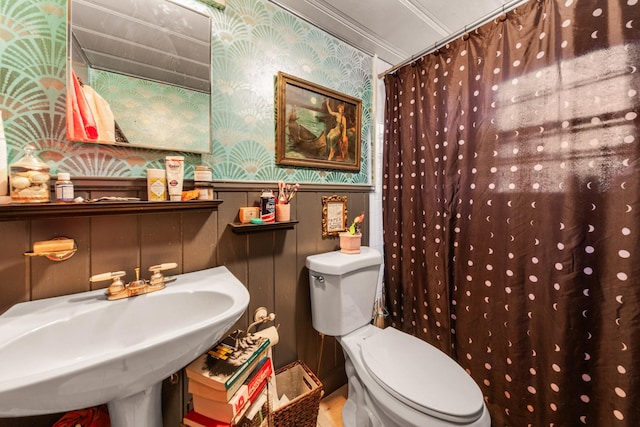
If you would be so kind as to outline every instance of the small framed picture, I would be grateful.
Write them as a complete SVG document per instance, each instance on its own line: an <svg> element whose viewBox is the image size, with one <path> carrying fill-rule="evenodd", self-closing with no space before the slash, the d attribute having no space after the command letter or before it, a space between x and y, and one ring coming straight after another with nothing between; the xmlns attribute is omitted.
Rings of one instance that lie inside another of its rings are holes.
<svg viewBox="0 0 640 427"><path fill-rule="evenodd" d="M322 236L323 238L336 235L346 230L347 218L347 196L340 196L335 195L331 196L322 196L322 202L323 206L322 211Z"/></svg>
<svg viewBox="0 0 640 427"><path fill-rule="evenodd" d="M361 167L361 139L362 105L361 100L319 85L279 72L277 78L276 123L276 164L281 165L352 171L359 171Z"/></svg>

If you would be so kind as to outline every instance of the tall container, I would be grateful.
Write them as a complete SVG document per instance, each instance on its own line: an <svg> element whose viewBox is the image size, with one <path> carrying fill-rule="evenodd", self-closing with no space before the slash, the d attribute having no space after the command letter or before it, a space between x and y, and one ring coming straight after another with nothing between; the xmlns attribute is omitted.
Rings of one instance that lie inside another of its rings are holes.
<svg viewBox="0 0 640 427"><path fill-rule="evenodd" d="M170 201L181 201L181 196L183 188L184 170L184 156L166 156L165 160L166 172L166 176L169 198Z"/></svg>
<svg viewBox="0 0 640 427"><path fill-rule="evenodd" d="M263 193L261 195L260 211L261 219L265 222L275 222L275 197L272 190L263 190Z"/></svg>

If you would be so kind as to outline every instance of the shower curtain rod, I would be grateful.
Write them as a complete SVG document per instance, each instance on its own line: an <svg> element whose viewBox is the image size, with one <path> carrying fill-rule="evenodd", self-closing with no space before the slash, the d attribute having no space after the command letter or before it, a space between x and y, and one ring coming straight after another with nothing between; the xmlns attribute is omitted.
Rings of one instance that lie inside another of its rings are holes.
<svg viewBox="0 0 640 427"><path fill-rule="evenodd" d="M498 9L480 18L449 36L446 38L435 43L433 47L428 48L418 53L385 71L379 74L378 73L378 78L382 78L386 75L394 72L398 69L404 66L414 62L440 48L441 47L465 34L502 15L529 1L530 0L511 0Z"/></svg>

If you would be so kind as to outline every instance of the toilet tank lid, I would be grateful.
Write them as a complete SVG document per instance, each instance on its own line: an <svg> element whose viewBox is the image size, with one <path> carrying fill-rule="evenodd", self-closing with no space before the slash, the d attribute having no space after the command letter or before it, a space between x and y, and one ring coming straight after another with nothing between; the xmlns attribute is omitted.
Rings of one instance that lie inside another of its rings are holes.
<svg viewBox="0 0 640 427"><path fill-rule="evenodd" d="M362 246L360 254L347 254L337 251L313 255L306 257L306 265L309 270L319 273L327 274L340 275L360 269L376 265L382 264L382 255L376 250L366 246Z"/></svg>

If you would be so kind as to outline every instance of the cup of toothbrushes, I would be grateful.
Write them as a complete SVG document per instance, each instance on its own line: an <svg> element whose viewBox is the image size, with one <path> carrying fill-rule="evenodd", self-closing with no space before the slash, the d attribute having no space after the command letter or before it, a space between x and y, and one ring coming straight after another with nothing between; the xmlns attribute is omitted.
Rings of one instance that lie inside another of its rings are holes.
<svg viewBox="0 0 640 427"><path fill-rule="evenodd" d="M290 221L291 217L291 209L289 208L292 206L288 203L279 203L275 205L275 220L278 222L286 221Z"/></svg>

